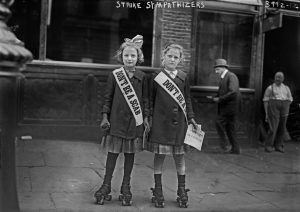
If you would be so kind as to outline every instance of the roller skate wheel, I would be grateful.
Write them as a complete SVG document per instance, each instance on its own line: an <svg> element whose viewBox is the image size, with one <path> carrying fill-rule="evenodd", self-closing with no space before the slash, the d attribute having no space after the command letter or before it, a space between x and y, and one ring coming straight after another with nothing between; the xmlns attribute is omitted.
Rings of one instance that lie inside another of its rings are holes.
<svg viewBox="0 0 300 212"><path fill-rule="evenodd" d="M188 204L186 203L179 202L179 207L182 208L187 208L188 206Z"/></svg>
<svg viewBox="0 0 300 212"><path fill-rule="evenodd" d="M112 195L108 195L104 197L105 200L110 201L112 200Z"/></svg>
<svg viewBox="0 0 300 212"><path fill-rule="evenodd" d="M132 205L132 201L126 202L123 198L122 205L123 206L131 206Z"/></svg>
<svg viewBox="0 0 300 212"><path fill-rule="evenodd" d="M163 202L159 204L156 200L155 205L155 207L158 208L164 208L164 204L165 206L164 202Z"/></svg>
<svg viewBox="0 0 300 212"><path fill-rule="evenodd" d="M100 198L96 200L96 204L101 205L105 204L104 203L104 200L101 198Z"/></svg>

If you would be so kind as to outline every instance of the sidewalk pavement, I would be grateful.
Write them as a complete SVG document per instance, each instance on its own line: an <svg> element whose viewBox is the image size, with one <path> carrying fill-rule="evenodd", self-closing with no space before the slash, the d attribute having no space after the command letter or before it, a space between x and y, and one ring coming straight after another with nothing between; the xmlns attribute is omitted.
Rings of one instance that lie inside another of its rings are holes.
<svg viewBox="0 0 300 212"><path fill-rule="evenodd" d="M64 212L139 211L224 211L266 211L270 212L277 211L300 211L300 142L287 142L284 154L278 152L266 153L261 149L243 149L242 155L221 154L209 147L200 152L194 149L186 155L187 177L187 188L189 188L189 208L178 208L176 202L177 178L173 158L167 157L164 164L163 187L165 198L165 208L155 208L151 200L152 195L150 189L153 185L153 154L149 152L137 153L132 178L133 206L122 206L118 199L119 191L123 173L123 155L119 156L112 183L112 201L107 202L103 205L96 205L93 195L102 183L106 156L100 149L97 143L77 141L47 140L19 140L17 144L17 175L19 202L21 210L25 212L46 211Z"/></svg>

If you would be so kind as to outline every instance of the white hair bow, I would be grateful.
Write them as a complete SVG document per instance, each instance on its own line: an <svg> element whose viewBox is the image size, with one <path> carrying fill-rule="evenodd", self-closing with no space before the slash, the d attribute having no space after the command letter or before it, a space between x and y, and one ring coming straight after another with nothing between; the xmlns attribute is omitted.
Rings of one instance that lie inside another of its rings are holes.
<svg viewBox="0 0 300 212"><path fill-rule="evenodd" d="M127 38L123 39L125 40L125 43L133 43L136 47L141 48L142 48L143 42L143 36L141 35L136 35L135 37L131 39Z"/></svg>

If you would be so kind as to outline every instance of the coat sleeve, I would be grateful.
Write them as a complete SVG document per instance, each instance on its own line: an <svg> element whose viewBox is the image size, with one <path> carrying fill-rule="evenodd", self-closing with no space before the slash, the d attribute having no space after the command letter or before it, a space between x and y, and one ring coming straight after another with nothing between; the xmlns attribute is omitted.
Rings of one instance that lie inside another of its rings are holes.
<svg viewBox="0 0 300 212"><path fill-rule="evenodd" d="M219 96L219 99L220 103L228 101L234 99L238 95L239 89L239 82L237 76L233 74L231 74L230 76L229 74L228 82L225 83L227 83L228 91L227 93L221 96Z"/></svg>
<svg viewBox="0 0 300 212"><path fill-rule="evenodd" d="M112 103L113 99L114 92L115 90L116 82L112 73L113 72L111 72L108 77L108 78L104 95L104 103L102 111L102 113L105 113L110 114L111 110Z"/></svg>
<svg viewBox="0 0 300 212"><path fill-rule="evenodd" d="M151 75L149 82L149 116L153 116L155 100L156 96L157 89L157 85L154 80L154 79L156 76L155 72L154 74Z"/></svg>
<svg viewBox="0 0 300 212"><path fill-rule="evenodd" d="M193 111L191 99L190 90L190 86L188 78L186 78L185 81L184 91L185 93L186 108L187 116L188 120L192 119L195 116Z"/></svg>
<svg viewBox="0 0 300 212"><path fill-rule="evenodd" d="M145 75L143 78L142 95L143 107L143 111L144 117L148 117L149 115L149 79L148 75Z"/></svg>

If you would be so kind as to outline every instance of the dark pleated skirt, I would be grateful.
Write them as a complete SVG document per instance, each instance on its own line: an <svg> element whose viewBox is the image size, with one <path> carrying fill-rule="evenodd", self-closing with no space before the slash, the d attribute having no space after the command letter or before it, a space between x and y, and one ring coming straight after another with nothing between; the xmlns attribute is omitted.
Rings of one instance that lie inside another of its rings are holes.
<svg viewBox="0 0 300 212"><path fill-rule="evenodd" d="M120 137L109 135L105 135L107 136L103 136L100 144L102 149L108 152L117 153L134 153L138 152L143 151L143 143L142 138L138 137L134 139L125 139Z"/></svg>
<svg viewBox="0 0 300 212"><path fill-rule="evenodd" d="M156 154L164 154L168 155L177 154L184 154L190 151L190 146L185 144L184 144L180 146L170 145L165 145L156 143L148 142L147 145L147 150Z"/></svg>

